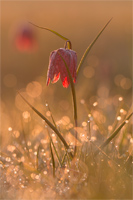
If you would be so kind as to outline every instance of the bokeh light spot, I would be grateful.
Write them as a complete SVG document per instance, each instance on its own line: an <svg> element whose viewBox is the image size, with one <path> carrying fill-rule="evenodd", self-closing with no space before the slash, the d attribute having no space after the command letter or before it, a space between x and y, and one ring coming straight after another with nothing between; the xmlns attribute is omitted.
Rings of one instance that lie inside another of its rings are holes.
<svg viewBox="0 0 133 200"><path fill-rule="evenodd" d="M63 125L68 125L70 122L70 118L67 116L63 116L61 120Z"/></svg>
<svg viewBox="0 0 133 200"><path fill-rule="evenodd" d="M86 66L88 67L85 67L83 71L83 75L87 78L92 78L94 76L95 72L94 68L90 66Z"/></svg>
<svg viewBox="0 0 133 200"><path fill-rule="evenodd" d="M116 74L114 81L117 86L120 86L120 83L124 76L120 74L118 74L117 76Z"/></svg>
<svg viewBox="0 0 133 200"><path fill-rule="evenodd" d="M127 90L131 88L132 84L131 80L128 78L122 78L121 82L120 80L120 85L123 89Z"/></svg>
<svg viewBox="0 0 133 200"><path fill-rule="evenodd" d="M101 86L98 90L97 92L99 96L100 97L107 98L109 94L109 89L106 87L105 86Z"/></svg>
<svg viewBox="0 0 133 200"><path fill-rule="evenodd" d="M41 95L42 91L42 87L40 83L36 81L32 81L34 82L31 82L27 85L26 90L27 94L33 98L35 98Z"/></svg>

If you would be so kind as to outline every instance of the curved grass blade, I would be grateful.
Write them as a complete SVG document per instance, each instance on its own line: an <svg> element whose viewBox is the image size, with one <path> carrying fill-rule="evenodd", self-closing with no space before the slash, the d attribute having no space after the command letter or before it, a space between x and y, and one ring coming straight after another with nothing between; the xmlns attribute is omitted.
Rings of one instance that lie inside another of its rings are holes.
<svg viewBox="0 0 133 200"><path fill-rule="evenodd" d="M38 171L39 163L39 157L40 145L39 145L37 150L36 163L36 168Z"/></svg>
<svg viewBox="0 0 133 200"><path fill-rule="evenodd" d="M52 160L53 168L53 177L55 177L55 162L52 148L52 142L50 140L50 148Z"/></svg>
<svg viewBox="0 0 133 200"><path fill-rule="evenodd" d="M57 128L57 126L54 119L50 108L48 103L47 102L48 108L48 110L51 114L51 118L53 123L56 128Z"/></svg>
<svg viewBox="0 0 133 200"><path fill-rule="evenodd" d="M61 167L61 165L62 165L58 154L55 146L50 135L49 131L47 130L49 137L53 147L58 160L58 161Z"/></svg>
<svg viewBox="0 0 133 200"><path fill-rule="evenodd" d="M36 114L40 116L44 121L45 119L45 121L51 129L55 132L62 142L66 148L67 149L69 149L69 147L65 140L58 130L57 131L56 127L54 127L52 123L44 116L34 107L18 92L18 93L21 97L30 107L35 113L36 111ZM73 158L73 157L72 153L69 153L70 157Z"/></svg>
<svg viewBox="0 0 133 200"><path fill-rule="evenodd" d="M55 31L48 28L39 26L34 24L30 22L29 21L30 24L38 28L47 30L51 32L61 38L66 41L69 40L69 39L63 36Z"/></svg>
<svg viewBox="0 0 133 200"><path fill-rule="evenodd" d="M62 166L62 163L61 162L58 154L54 144L52 140L52 144L56 154L57 158L59 162L60 166ZM51 113L51 118L53 123L56 128L57 129L58 129L52 114L51 110L49 106L49 103L48 105L48 109ZM66 153L67 153L67 149L65 148ZM58 139L58 144L59 146L59 142L60 142ZM48 131L49 136L50 138L50 135Z"/></svg>
<svg viewBox="0 0 133 200"><path fill-rule="evenodd" d="M112 19L113 18L111 18L102 29L96 37L88 47L85 51L81 59L77 69L77 76L81 67L82 64L83 66L83 63L86 57L93 46L99 37L105 29Z"/></svg>
<svg viewBox="0 0 133 200"><path fill-rule="evenodd" d="M133 114L133 111L121 124L112 134L110 137L105 140L105 142L103 142L103 144L98 148L103 149L106 145L110 144L109 143L119 132L126 123L126 121L130 119ZM94 154L95 157L99 152L99 150L97 150Z"/></svg>

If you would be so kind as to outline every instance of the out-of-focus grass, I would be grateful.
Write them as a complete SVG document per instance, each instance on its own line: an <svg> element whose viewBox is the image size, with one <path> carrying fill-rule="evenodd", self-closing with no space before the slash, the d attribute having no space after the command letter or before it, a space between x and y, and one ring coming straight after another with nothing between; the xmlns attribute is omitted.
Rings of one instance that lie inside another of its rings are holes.
<svg viewBox="0 0 133 200"><path fill-rule="evenodd" d="M45 199L49 198L74 199L111 199L109 198L118 199L132 199L132 167L133 139L131 133L132 122L130 119L131 116L127 119L125 114L123 123L118 121L117 135L112 140L106 139L109 135L102 135L99 130L100 130L93 119L89 114L89 120L84 121L80 127L77 127L78 136L77 147L77 156L72 161L68 155L63 143L60 143L59 139L52 129L50 129L44 121L39 120L35 114L31 110L24 114L23 115L23 130L19 128L19 133L10 127L8 131L11 136L11 139L7 146L3 147L0 158L1 182L0 184L1 188L1 198L4 199ZM63 118L55 122L59 130L69 145L69 152L73 153L74 145L74 140L72 123L69 118L64 116ZM101 144L106 144L105 148L101 150ZM109 142L103 143L103 139ZM63 158L63 164L60 162ZM88 135L90 131L92 135ZM52 120L49 115L49 120ZM55 151L56 148L57 154Z"/></svg>

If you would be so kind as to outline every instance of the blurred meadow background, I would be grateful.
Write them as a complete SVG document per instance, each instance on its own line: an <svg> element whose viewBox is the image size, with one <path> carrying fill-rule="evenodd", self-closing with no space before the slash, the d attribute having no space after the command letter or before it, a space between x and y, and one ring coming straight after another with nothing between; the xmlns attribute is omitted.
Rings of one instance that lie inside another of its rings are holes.
<svg viewBox="0 0 133 200"><path fill-rule="evenodd" d="M1 167L3 171L3 178L1 178L2 198L8 198L15 199L16 197L32 199L39 199L44 198L39 187L37 194L27 196L34 192L34 187L38 189L38 186L28 187L28 176L35 182L39 185L40 177L38 172L33 173L33 168L25 167L28 172L25 179L22 170L18 176L23 176L23 182L14 178L20 169L20 165L13 163L16 158L18 162L27 163L23 146L27 144L26 151L28 151L33 162L37 154L37 149L40 143L46 147L49 140L43 126L42 119L37 116L23 100L18 94L17 89L33 105L50 120L51 112L56 122L65 132L66 139L71 145L72 139L68 139L67 131L73 127L73 111L70 86L67 89L63 88L60 80L55 84L46 85L47 73L50 52L56 49L64 47L64 41L55 35L46 30L42 30L30 25L31 36L31 41L24 46L17 41L20 33L29 21L39 26L46 27L56 31L62 35L70 39L72 43L72 49L77 52L78 63L86 49L106 23L113 17L113 19L101 35L90 51L79 73L75 87L77 99L78 115L78 126L87 132L88 128L87 120L92 120L91 127L92 140L99 146L127 116L131 113L132 95L132 1L1 1L1 137L1 150L4 156L1 159ZM58 193L58 198L114 198L118 197L123 198L131 198L131 183L125 175L121 183L119 179L118 185L125 185L114 189L112 185L115 184L116 179L111 182L107 181L112 184L109 189L106 188L108 184L102 185L102 190L98 189L98 181L97 185L90 184L92 188L88 192L87 186L88 182L84 182L84 192L78 195L81 188L79 179L77 181L77 186L71 192L70 188L62 191L54 188L53 183L49 183L45 198L55 198ZM114 141L115 150L110 145L108 151L111 149L115 155L119 152L125 161L130 158L132 152L128 148L133 142L131 132L132 120L125 134L121 131L121 137ZM49 156L49 151L44 152L45 148L40 147L42 153ZM97 182L96 178L91 175L91 182ZM11 175L12 170L17 166L15 175ZM17 190L18 184L20 189L26 189L23 194L21 190ZM49 170L39 169L44 170L43 174L46 175ZM24 141L22 131L27 135ZM103 177L107 180L115 174L111 173L107 179ZM8 178L4 173L7 169ZM47 102L50 107L50 111L47 107ZM68 197L66 192L70 191ZM121 194L121 190L126 191ZM118 149L121 144L120 152ZM19 149L19 154L16 150Z"/></svg>

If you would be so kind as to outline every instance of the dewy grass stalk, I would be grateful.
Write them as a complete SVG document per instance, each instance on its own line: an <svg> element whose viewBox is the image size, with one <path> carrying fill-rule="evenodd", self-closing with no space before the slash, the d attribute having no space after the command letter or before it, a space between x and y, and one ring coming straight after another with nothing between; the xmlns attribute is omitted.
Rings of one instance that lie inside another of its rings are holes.
<svg viewBox="0 0 133 200"><path fill-rule="evenodd" d="M112 19L113 18L111 18L102 29L93 41L88 47L84 53L79 63L77 70L77 77L79 72L79 71L84 62L85 59L88 54L95 43L99 37L105 29Z"/></svg>
<svg viewBox="0 0 133 200"><path fill-rule="evenodd" d="M53 126L53 124L44 116L37 110L35 110L37 109L33 107L19 92L18 93L26 103L30 106L33 111L34 109L34 112L36 112L49 126L58 136L64 145L67 150L69 149L69 146L66 142L64 138L56 128L57 127ZM68 152L68 153L72 159L73 156L71 152Z"/></svg>
<svg viewBox="0 0 133 200"><path fill-rule="evenodd" d="M119 126L111 135L112 136L108 137L102 145L100 145L100 149L102 149L109 144L109 143L119 132L122 128L127 122L131 117L133 115L133 111ZM99 150L98 150L94 153L95 157L99 152Z"/></svg>
<svg viewBox="0 0 133 200"><path fill-rule="evenodd" d="M68 66L67 65L65 60L59 52L58 53L63 61L66 67L70 81L71 89L72 93L73 105L74 111L74 115L75 127L77 127L77 107L76 98L76 94L74 85L72 77ZM76 136L75 139L74 156L75 154L76 156L77 147L76 149L77 141L77 132L75 131Z"/></svg>

